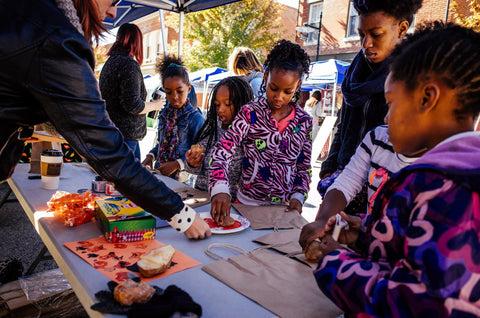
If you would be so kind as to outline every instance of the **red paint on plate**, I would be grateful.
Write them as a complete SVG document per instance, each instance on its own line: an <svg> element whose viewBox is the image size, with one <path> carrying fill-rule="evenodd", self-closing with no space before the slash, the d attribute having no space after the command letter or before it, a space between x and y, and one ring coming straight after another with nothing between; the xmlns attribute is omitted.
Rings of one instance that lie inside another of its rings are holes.
<svg viewBox="0 0 480 318"><path fill-rule="evenodd" d="M241 224L239 221L235 220L235 222L232 226L224 227L217 225L213 219L211 218L205 218L204 220L209 226L212 229L214 229L229 230L237 228L241 226Z"/></svg>

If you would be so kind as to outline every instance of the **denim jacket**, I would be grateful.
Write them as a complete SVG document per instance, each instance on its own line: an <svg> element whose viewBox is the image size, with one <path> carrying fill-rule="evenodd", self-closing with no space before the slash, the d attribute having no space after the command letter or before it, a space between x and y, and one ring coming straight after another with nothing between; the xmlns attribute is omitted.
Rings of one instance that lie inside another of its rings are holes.
<svg viewBox="0 0 480 318"><path fill-rule="evenodd" d="M198 109L189 104L178 116L177 120L178 132L178 137L179 143L178 147L180 158L185 161L185 154L190 148L194 141L197 134L203 125L205 120ZM164 139L166 122L167 122L166 116L167 106L159 113L159 120L157 136L157 144L150 152L158 159L158 150ZM158 168L158 160L155 164L155 168Z"/></svg>

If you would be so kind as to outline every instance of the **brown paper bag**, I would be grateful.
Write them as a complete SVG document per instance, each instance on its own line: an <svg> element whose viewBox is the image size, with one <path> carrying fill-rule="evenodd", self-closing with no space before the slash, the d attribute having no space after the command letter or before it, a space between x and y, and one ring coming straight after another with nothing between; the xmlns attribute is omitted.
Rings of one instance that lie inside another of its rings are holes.
<svg viewBox="0 0 480 318"><path fill-rule="evenodd" d="M30 165L30 169L29 173L36 174L40 174L40 156L41 152L45 149L54 149L61 150L61 147L59 143L52 142L48 141L44 141L40 142L36 142L32 143L32 148Z"/></svg>
<svg viewBox="0 0 480 318"><path fill-rule="evenodd" d="M267 245L264 247L274 249L282 253L286 254L290 257L294 257L300 261L306 264L312 268L316 268L319 262L308 260L305 256L299 243L298 243L301 231L300 229L288 229L267 234L253 240L255 242Z"/></svg>
<svg viewBox="0 0 480 318"><path fill-rule="evenodd" d="M211 251L215 247L224 245L216 243L209 246L206 252L209 256L219 260L201 268L206 272L240 293L281 317L303 318L314 317L338 317L342 312L337 306L322 293L317 285L311 269L297 261L280 254L271 252L262 248L258 248L246 253L235 250L243 254L226 259Z"/></svg>
<svg viewBox="0 0 480 318"><path fill-rule="evenodd" d="M231 204L239 213L250 221L251 228L255 230L262 229L270 229L268 228L281 229L296 228L300 229L309 222L303 218L297 211L285 212L286 205L253 206L240 204Z"/></svg>
<svg viewBox="0 0 480 318"><path fill-rule="evenodd" d="M196 189L189 187L184 187L180 188L174 189L175 192L180 195L181 198L184 203L193 208L195 208L210 203L210 196L208 192Z"/></svg>

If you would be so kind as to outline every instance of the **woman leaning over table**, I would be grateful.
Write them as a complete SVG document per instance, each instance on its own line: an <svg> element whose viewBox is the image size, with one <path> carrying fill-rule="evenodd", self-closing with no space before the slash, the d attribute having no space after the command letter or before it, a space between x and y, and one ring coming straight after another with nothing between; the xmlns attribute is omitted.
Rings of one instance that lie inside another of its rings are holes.
<svg viewBox="0 0 480 318"><path fill-rule="evenodd" d="M68 142L93 168L99 175L112 182L121 193L146 210L168 221L170 225L190 238L201 239L210 235L209 227L192 209L185 206L180 197L153 176L134 156L121 134L108 115L94 75L94 56L91 45L92 39L98 40L101 32L105 30L101 21L107 17L115 18L118 0L16 0L0 0L0 88L0 119L2 123L0 130L0 180L5 180L11 175L23 149L23 139L30 136L34 125L49 121Z"/></svg>

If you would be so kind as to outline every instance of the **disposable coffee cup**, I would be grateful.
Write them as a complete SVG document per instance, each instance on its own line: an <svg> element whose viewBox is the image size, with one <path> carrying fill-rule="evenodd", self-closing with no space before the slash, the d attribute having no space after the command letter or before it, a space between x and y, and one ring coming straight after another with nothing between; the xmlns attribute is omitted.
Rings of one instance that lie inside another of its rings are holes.
<svg viewBox="0 0 480 318"><path fill-rule="evenodd" d="M51 149L47 149L42 151L41 156L41 184L42 188L50 190L54 190L58 189L60 177L60 174L63 162L63 153L59 150Z"/></svg>

